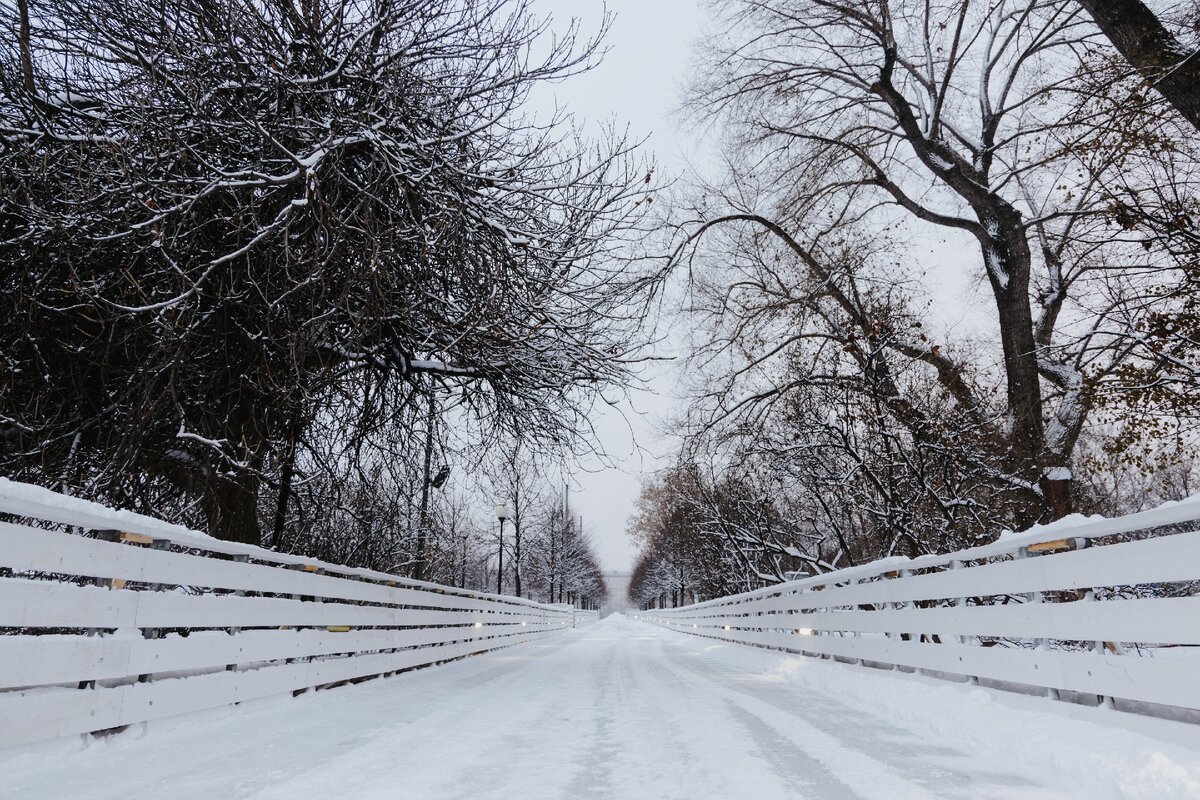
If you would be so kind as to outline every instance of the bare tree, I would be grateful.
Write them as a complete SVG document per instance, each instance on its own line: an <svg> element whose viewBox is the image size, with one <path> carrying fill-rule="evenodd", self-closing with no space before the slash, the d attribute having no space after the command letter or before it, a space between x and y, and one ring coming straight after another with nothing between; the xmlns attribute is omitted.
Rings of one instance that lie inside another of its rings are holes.
<svg viewBox="0 0 1200 800"><path fill-rule="evenodd" d="M519 434L537 445L568 446L583 428L587 397L625 378L638 340L639 278L612 256L637 227L648 176L619 137L593 145L576 137L563 116L539 122L522 110L531 88L590 68L599 42L551 36L524 0L338 0L205 2L188 0L36 0L1 9L0 122L0 335L0 460L8 474L199 522L220 537L259 542L264 517L278 539L301 489L347 471L343 458L361 459L366 473L401 455L435 394L461 442Z"/></svg>
<svg viewBox="0 0 1200 800"><path fill-rule="evenodd" d="M570 504L569 493L564 489L563 493L542 492L536 515L530 516L534 522L527 540L527 561L531 586L547 602L566 602L593 609L599 608L607 595L607 589L599 563L590 539Z"/></svg>
<svg viewBox="0 0 1200 800"><path fill-rule="evenodd" d="M963 418L1003 457L999 471L1025 496L1012 521L1020 526L1070 510L1071 455L1087 415L1089 385L1106 379L1129 354L1103 316L1087 306L1092 292L1108 287L1114 265L1140 263L1135 236L1114 229L1101 186L1127 153L1076 148L1090 133L1073 105L1082 55L1097 34L1075 6L1037 0L993 4L951 3L908 7L852 2L732 2L722 3L724 35L708 47L709 74L693 102L698 113L719 115L729 134L728 178L701 191L677 259L703 257L705 241L742 280L725 276L712 281L729 289L720 311L734 320L770 316L778 320L803 307L819 329L798 327L783 341L735 335L727 339L736 358L759 366L802 340L832 337L855 354L864 382L877 388L889 411L919 436L933 436L938 427L894 378L910 362L925 367ZM991 289L1004 399L997 407L982 376L952 342L935 342L933 327L897 328L862 296L871 283L918 275L921 268L903 253L906 242L935 231L976 252L960 261ZM731 226L742 229L711 245L714 232ZM751 390L744 398L751 407L760 398Z"/></svg>
<svg viewBox="0 0 1200 800"><path fill-rule="evenodd" d="M1161 94L1193 127L1200 131L1200 51L1193 42L1190 47L1179 41L1147 5L1139 0L1077 0L1112 43L1154 90Z"/></svg>

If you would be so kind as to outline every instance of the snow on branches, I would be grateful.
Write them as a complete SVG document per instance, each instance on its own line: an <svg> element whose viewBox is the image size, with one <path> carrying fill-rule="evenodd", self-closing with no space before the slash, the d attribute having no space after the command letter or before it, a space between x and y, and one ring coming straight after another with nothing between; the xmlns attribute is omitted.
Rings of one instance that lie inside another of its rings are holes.
<svg viewBox="0 0 1200 800"><path fill-rule="evenodd" d="M383 449L412 432L422 395L437 394L477 436L507 432L560 445L576 436L587 396L625 378L635 347L639 282L613 253L638 226L645 173L619 137L594 145L577 138L564 117L538 121L522 109L533 87L591 67L599 42L552 36L521 0L307 0L295 2L172 0L45 0L2 15L5 42L0 47L0 258L8 267L1 278L0 462L8 472L155 509L170 498L195 505L217 536L259 541L258 503L265 488L287 493L286 466L305 461L308 478L341 470L344 457L361 458L365 441Z"/></svg>

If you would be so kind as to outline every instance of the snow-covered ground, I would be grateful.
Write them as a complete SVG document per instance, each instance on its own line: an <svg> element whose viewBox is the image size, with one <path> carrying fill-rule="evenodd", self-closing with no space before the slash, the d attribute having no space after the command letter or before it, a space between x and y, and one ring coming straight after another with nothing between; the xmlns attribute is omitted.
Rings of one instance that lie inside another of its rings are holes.
<svg viewBox="0 0 1200 800"><path fill-rule="evenodd" d="M399 798L863 798L885 800L913 798L1090 798L1200 798L1200 731L1191 726L792 656L685 636L616 615L553 639L387 679L174 721L91 743L61 742L0 756L0 797L296 800Z"/></svg>

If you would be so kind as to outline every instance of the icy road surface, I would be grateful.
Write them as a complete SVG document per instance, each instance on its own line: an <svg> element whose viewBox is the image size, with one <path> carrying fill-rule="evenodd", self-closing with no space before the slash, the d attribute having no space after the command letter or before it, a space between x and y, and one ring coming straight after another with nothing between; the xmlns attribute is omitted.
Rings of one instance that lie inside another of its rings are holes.
<svg viewBox="0 0 1200 800"><path fill-rule="evenodd" d="M862 798L888 800L927 798L1200 798L1200 744L1192 727L826 662L689 637L616 616L551 640L396 677L163 723L93 743L61 742L0 756L0 796L16 798L86 798L313 800L333 799L557 798Z"/></svg>

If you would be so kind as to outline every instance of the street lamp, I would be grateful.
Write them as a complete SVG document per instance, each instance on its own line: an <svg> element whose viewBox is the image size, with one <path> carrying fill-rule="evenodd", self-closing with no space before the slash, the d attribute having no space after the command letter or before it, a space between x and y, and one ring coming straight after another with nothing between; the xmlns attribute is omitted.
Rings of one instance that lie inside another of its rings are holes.
<svg viewBox="0 0 1200 800"><path fill-rule="evenodd" d="M500 503L495 506L495 514L499 522L499 550L496 594L502 594L503 561L503 535L504 523L509 515L508 505L504 503Z"/></svg>
<svg viewBox="0 0 1200 800"><path fill-rule="evenodd" d="M462 542L462 558L461 567L460 588L465 588L467 557L467 543L469 538L467 534L464 534L460 537Z"/></svg>

